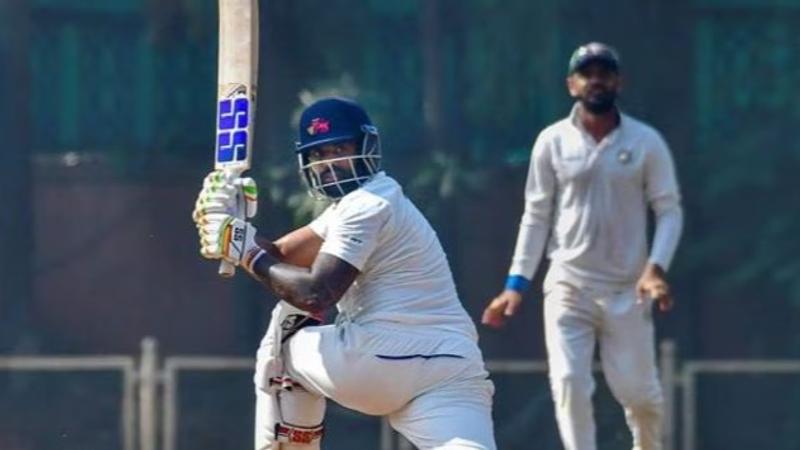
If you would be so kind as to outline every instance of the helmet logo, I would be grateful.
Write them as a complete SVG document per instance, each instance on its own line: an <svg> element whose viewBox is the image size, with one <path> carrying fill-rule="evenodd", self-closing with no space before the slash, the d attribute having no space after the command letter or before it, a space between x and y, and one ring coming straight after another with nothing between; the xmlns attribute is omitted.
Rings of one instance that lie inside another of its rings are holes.
<svg viewBox="0 0 800 450"><path fill-rule="evenodd" d="M327 133L330 131L330 122L327 120L319 118L314 118L311 122L310 126L306 129L309 135L313 136L318 134Z"/></svg>

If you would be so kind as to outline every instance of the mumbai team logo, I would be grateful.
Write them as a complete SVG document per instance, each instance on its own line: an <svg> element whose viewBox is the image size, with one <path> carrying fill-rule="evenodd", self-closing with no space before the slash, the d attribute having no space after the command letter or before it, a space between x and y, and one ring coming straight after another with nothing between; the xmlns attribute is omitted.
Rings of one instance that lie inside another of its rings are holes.
<svg viewBox="0 0 800 450"><path fill-rule="evenodd" d="M309 135L314 136L318 134L322 134L330 132L330 123L328 120L320 118L315 118L311 120L311 124L307 127L307 131Z"/></svg>

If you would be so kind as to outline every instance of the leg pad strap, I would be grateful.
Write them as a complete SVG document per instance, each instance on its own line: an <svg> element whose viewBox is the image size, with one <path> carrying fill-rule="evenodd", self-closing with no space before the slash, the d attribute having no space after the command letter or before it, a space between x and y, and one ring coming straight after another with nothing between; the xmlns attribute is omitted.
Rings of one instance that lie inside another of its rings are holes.
<svg viewBox="0 0 800 450"><path fill-rule="evenodd" d="M276 425L275 432L278 442L293 444L309 445L320 441L322 437L324 428L322 424L310 428L295 426L287 424L278 423Z"/></svg>

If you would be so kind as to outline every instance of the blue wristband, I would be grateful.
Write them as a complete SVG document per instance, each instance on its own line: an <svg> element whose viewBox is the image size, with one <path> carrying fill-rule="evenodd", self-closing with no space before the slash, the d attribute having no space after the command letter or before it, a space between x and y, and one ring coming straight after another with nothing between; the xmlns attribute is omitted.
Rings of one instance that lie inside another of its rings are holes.
<svg viewBox="0 0 800 450"><path fill-rule="evenodd" d="M509 275L506 280L505 289L509 290L513 290L522 293L526 292L530 286L531 281L524 277L520 275Z"/></svg>

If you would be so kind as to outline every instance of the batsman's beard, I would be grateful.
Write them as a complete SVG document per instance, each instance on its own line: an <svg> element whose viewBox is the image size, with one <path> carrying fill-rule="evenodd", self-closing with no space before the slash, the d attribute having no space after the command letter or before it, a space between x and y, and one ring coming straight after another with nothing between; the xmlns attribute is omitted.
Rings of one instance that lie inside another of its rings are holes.
<svg viewBox="0 0 800 450"><path fill-rule="evenodd" d="M326 195L332 198L339 198L359 188L360 184L352 170L347 170L331 165L328 169L320 174L319 178L322 183L320 187Z"/></svg>

